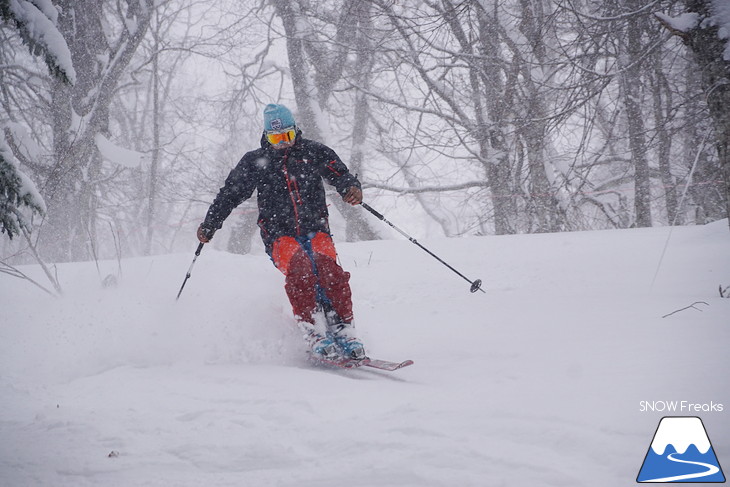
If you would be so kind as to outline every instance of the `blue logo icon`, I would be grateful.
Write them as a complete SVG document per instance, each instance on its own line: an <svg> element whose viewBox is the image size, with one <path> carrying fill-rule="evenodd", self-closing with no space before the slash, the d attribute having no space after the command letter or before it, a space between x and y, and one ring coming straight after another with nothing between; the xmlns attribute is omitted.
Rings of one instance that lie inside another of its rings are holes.
<svg viewBox="0 0 730 487"><path fill-rule="evenodd" d="M709 483L722 483L726 480L708 436L703 423L699 417L664 417L660 421L637 478L638 483L686 482Z"/></svg>

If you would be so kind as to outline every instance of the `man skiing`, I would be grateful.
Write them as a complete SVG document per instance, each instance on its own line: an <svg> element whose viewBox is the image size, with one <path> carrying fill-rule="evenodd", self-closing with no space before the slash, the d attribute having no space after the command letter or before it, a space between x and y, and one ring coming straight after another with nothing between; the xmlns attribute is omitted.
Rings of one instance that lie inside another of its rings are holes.
<svg viewBox="0 0 730 487"><path fill-rule="evenodd" d="M323 180L334 186L345 202L355 206L362 203L361 185L333 150L318 142L303 138L290 110L283 105L269 104L264 109L264 130L260 148L246 153L227 177L197 231L198 240L207 244L233 210L257 190L260 233L267 252L274 264L285 276L285 289L295 316L315 357L333 359L342 356L353 359L365 359L365 349L355 334L349 274L337 264L337 256L330 232Z"/></svg>

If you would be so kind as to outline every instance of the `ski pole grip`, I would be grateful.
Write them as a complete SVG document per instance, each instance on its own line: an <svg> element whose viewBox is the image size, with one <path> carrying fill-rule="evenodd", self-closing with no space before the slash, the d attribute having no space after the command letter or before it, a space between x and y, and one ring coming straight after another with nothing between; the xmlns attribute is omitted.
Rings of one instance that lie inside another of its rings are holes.
<svg viewBox="0 0 730 487"><path fill-rule="evenodd" d="M364 208L375 216L379 219L384 221L385 217L377 211L375 210L367 204L363 202L361 204Z"/></svg>

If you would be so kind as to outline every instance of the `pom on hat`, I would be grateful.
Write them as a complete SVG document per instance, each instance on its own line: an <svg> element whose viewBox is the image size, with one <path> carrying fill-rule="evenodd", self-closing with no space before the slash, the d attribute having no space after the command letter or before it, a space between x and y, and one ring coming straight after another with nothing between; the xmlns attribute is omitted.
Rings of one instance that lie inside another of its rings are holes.
<svg viewBox="0 0 730 487"><path fill-rule="evenodd" d="M276 131L295 126L294 118L290 110L283 105L275 104L268 104L265 108L263 113L264 115L264 131Z"/></svg>

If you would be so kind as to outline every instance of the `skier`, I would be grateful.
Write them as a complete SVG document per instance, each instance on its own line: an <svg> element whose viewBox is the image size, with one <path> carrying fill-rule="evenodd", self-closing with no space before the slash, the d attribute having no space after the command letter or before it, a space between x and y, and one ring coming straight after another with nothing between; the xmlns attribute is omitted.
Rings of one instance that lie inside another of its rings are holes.
<svg viewBox="0 0 730 487"><path fill-rule="evenodd" d="M297 321L314 356L327 359L335 359L341 356L354 359L365 359L365 349L355 333L349 276L336 261L337 254L330 233L323 180L334 186L345 202L355 206L362 203L361 184L332 149L318 142L303 138L290 110L283 105L269 104L263 109L264 129L260 148L246 153L227 177L197 231L198 240L208 243L235 207L252 196L254 190L258 190L258 223L266 251L275 265L285 276L285 289Z"/></svg>

